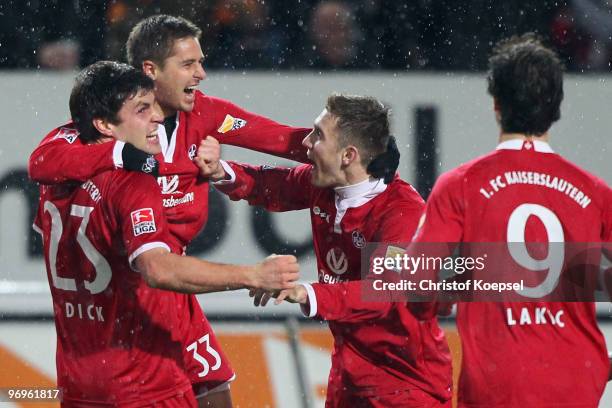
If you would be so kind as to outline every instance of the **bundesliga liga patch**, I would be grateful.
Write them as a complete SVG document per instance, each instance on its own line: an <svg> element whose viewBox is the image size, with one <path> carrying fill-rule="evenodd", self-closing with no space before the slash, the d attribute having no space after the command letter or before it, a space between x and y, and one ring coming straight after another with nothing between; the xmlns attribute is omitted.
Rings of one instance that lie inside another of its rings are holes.
<svg viewBox="0 0 612 408"><path fill-rule="evenodd" d="M144 208L131 212L131 219L133 228L134 236L138 236L147 233L151 233L156 231L156 227L152 208Z"/></svg>
<svg viewBox="0 0 612 408"><path fill-rule="evenodd" d="M237 118L232 117L231 115L227 114L222 124L217 131L218 132L223 134L231 131L239 129L243 127L247 124L247 121L243 119Z"/></svg>

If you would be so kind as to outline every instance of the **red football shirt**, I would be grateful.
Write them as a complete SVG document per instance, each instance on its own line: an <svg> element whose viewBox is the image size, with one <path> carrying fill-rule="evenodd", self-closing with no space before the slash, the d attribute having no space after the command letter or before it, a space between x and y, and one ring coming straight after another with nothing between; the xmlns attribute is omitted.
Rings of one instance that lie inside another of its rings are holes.
<svg viewBox="0 0 612 408"><path fill-rule="evenodd" d="M42 187L35 227L43 236L45 262L52 295L57 335L57 357L58 383L65 401L134 404L161 400L182 393L190 392L191 383L186 373L182 342L188 330L178 310L188 307L188 296L150 288L141 276L129 265L139 254L157 247L170 250L170 236L155 181L149 176L118 170L101 174L86 182Z"/></svg>
<svg viewBox="0 0 612 408"><path fill-rule="evenodd" d="M159 137L163 152L156 157L160 163L158 183L160 187L170 231L180 245L185 246L196 236L205 225L208 215L208 180L199 177L199 170L193 162L200 141L208 135L215 137L223 144L229 144L300 161L306 161L305 149L300 143L310 129L289 127L244 110L228 101L196 92L195 106L191 112L178 112L177 125L169 142L164 126L159 125ZM70 122L50 132L42 141L32 154L29 161L29 174L32 179L42 184L53 184L70 180L85 181L100 172L123 166L120 153L121 142L89 145L82 144Z"/></svg>
<svg viewBox="0 0 612 408"><path fill-rule="evenodd" d="M306 154L301 142L310 129L289 127L246 111L226 100L205 95L197 90L194 108L191 112L178 112L177 125L169 142L163 125L159 125L159 137L164 151L156 157L160 163L160 176L158 180L172 245L184 247L204 228L208 215L208 180L199 177L199 170L192 160L202 139L211 134L222 143L243 147L292 159L306 161ZM123 166L120 152L121 142L85 145L80 140L72 124L68 123L53 130L43 139L31 156L29 162L29 174L32 179L42 184L54 184L71 180L85 181L102 172ZM190 328L190 333L184 340L185 358L193 382L200 384L198 392L216 387L233 378L233 373L225 357L220 351L212 331L194 295L189 295L189 305L176 307L184 313L183 324ZM198 354L197 347L204 342L210 342L212 348L220 352L214 354L203 352Z"/></svg>
<svg viewBox="0 0 612 408"><path fill-rule="evenodd" d="M414 242L483 242L504 244L511 242L610 242L612 238L612 192L606 183L574 165L553 152L548 144L540 141L509 140L500 144L496 151L461 166L441 176L436 183L427 203L424 223L417 233ZM462 342L463 357L459 389L459 406L472 407L554 407L558 406L597 407L607 381L609 365L604 338L597 325L594 303L533 302L529 303L458 303L457 323ZM551 268L548 273L565 273Z"/></svg>
<svg viewBox="0 0 612 408"><path fill-rule="evenodd" d="M354 398L392 393L401 390L420 389L441 400L450 398L451 376L450 356L444 335L435 318L420 323L403 303L365 302L361 299L360 287L362 250L368 242L404 243L409 241L415 230L424 205L422 199L411 186L397 177L388 186L381 180L369 180L356 185L335 189L314 187L310 181L311 165L303 165L292 169L259 167L231 163L235 176L234 183L217 186L233 200L245 199L252 205L259 205L275 212L309 208L319 279L319 283L309 284L310 316L327 320L335 341L327 400L334 407L334 401L345 400L347 393Z"/></svg>

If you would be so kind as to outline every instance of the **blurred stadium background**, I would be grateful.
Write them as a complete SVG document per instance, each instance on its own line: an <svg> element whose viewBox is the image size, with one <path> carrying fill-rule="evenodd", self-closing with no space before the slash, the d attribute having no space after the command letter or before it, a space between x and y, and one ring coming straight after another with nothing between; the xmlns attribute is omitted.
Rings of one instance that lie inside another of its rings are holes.
<svg viewBox="0 0 612 408"><path fill-rule="evenodd" d="M68 96L76 69L100 59L123 59L123 46L130 28L143 17L160 12L185 16L201 26L209 78L199 87L205 92L231 100L246 108L286 123L309 126L322 108L327 95L333 91L373 95L392 105L394 130L403 156L399 172L426 196L437 175L495 147L497 130L485 84L486 58L493 44L502 37L535 30L559 51L568 68L562 118L551 130L553 149L612 183L612 144L608 134L612 126L610 111L612 44L612 1L596 0L498 2L483 0L387 2L380 0L331 1L231 0L227 1L143 0L92 1L80 0L4 0L0 4L0 119L3 124L0 151L0 390L14 387L53 386L55 337L50 299L38 239L30 227L37 202L37 187L27 180L27 157L47 131L68 119ZM324 325L305 321L291 305L255 310L245 292L199 296L238 375L232 390L237 407L322 407L332 344ZM271 215L228 200L213 191L210 221L189 252L210 260L242 263L253 262L272 252L291 252L299 255L305 280L316 280L316 267L310 247L308 212ZM291 164L270 157L229 147L222 150L225 157L253 163ZM608 302L597 305L601 326L612 350L612 314ZM444 320L457 365L461 356L453 319ZM608 389L601 406L612 406L612 387ZM5 404L9 406L54 406L50 404Z"/></svg>

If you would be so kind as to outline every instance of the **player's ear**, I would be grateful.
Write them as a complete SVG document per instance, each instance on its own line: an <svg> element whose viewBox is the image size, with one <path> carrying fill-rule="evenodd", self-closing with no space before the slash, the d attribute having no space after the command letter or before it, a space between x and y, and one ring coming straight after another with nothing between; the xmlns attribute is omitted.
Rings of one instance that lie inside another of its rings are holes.
<svg viewBox="0 0 612 408"><path fill-rule="evenodd" d="M142 69L145 74L146 75L152 79L155 80L157 76L159 69L157 65L157 64L152 61L148 60L144 60L142 64Z"/></svg>
<svg viewBox="0 0 612 408"><path fill-rule="evenodd" d="M113 137L112 129L111 124L106 120L97 118L92 120L92 123L98 132L104 136Z"/></svg>
<svg viewBox="0 0 612 408"><path fill-rule="evenodd" d="M345 148L344 154L343 152L342 163L343 165L347 166L351 163L357 160L359 160L359 153L356 147L351 145L350 145Z"/></svg>

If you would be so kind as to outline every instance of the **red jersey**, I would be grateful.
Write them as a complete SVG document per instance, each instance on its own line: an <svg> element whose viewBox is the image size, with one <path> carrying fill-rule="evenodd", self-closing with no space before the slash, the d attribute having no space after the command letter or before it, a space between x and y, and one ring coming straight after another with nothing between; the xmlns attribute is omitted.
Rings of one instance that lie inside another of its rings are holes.
<svg viewBox="0 0 612 408"><path fill-rule="evenodd" d="M191 393L191 382L186 373L182 341L189 328L182 322L180 310L188 307L188 296L151 288L130 264L141 253L158 247L170 250L171 240L155 182L150 176L118 170L103 173L86 182L41 187L39 207L34 228L42 234L46 267L51 290L57 333L57 356L58 386L62 389L64 402L79 403L121 404L137 406L163 400L177 395Z"/></svg>
<svg viewBox="0 0 612 408"><path fill-rule="evenodd" d="M414 242L482 242L493 243L524 242L610 242L612 238L612 192L606 183L574 165L553 152L548 144L541 141L510 140L500 144L496 151L463 165L439 178L427 203L424 223L417 233ZM467 407L555 407L559 406L597 407L608 377L609 365L604 338L598 327L594 303L524 302L502 303L458 303L457 323L462 342L463 358L459 389L459 405ZM561 269L553 271L551 267L547 273L564 273Z"/></svg>
<svg viewBox="0 0 612 408"><path fill-rule="evenodd" d="M207 96L196 90L195 106L191 112L178 112L176 128L168 141L164 125L159 126L159 137L163 150L157 157L160 163L158 183L162 194L162 201L170 235L167 239L172 246L184 247L196 236L205 225L208 214L208 181L199 177L199 170L193 162L200 141L208 135L216 137L221 143L230 144L297 160L306 160L305 150L300 143L310 129L289 127L246 111L225 100ZM85 181L99 173L123 166L120 153L122 142L85 145L81 142L73 125L69 123L53 130L46 136L32 154L29 161L29 174L33 180L43 184L54 184L72 180ZM177 305L177 309L183 313L182 323L191 330L184 340L185 359L192 382L198 384L196 392L201 393L215 388L233 378L233 373L225 357L220 350L213 332L194 295L186 295L189 303L185 306ZM210 346L217 353L198 352L198 347L207 351Z"/></svg>
<svg viewBox="0 0 612 408"><path fill-rule="evenodd" d="M327 406L339 406L348 393L354 398L374 396L412 389L423 390L441 401L450 398L451 376L450 356L444 335L435 318L420 323L403 303L363 302L360 296L361 263L362 251L367 242L401 243L409 241L415 230L424 205L422 199L411 186L397 177L388 186L381 180L368 180L356 185L334 189L313 187L310 180L311 165L304 165L292 169L280 168L263 168L231 163L235 176L234 183L217 186L234 200L245 199L252 205L258 205L274 212L309 208L318 271L319 283L307 285L310 301L310 316L328 320L335 341L327 400Z"/></svg>
<svg viewBox="0 0 612 408"><path fill-rule="evenodd" d="M208 180L199 177L199 170L193 161L201 140L210 135L216 138L223 144L229 144L296 160L306 161L306 154L301 142L310 130L306 128L295 128L280 124L264 117L248 112L226 100L205 95L196 90L194 109L190 112L178 112L174 133L168 139L164 126L159 124L159 138L163 151L156 157L160 164L158 181L171 233L181 246L185 246L204 228L208 215ZM84 181L101 172L123 166L120 152L121 142L87 145L81 142L73 126L69 123L50 132L29 157L29 174L32 179L42 184L54 184L70 180Z"/></svg>

